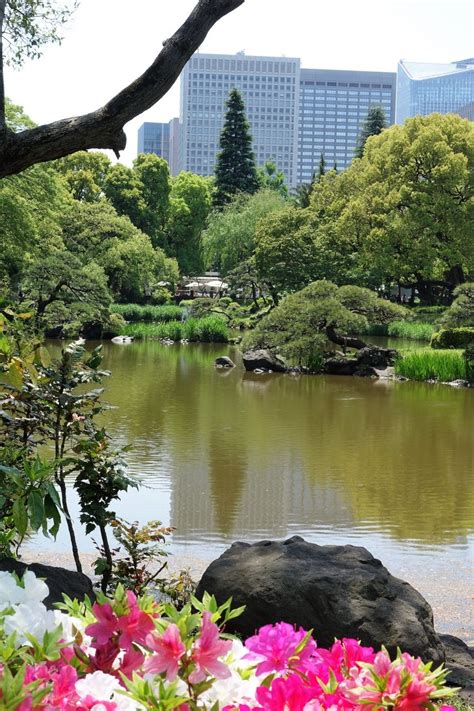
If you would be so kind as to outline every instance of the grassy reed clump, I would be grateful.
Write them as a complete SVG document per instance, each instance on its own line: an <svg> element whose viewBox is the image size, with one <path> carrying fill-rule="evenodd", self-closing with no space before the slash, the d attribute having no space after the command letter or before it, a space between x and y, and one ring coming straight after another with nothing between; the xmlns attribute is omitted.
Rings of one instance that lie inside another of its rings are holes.
<svg viewBox="0 0 474 711"><path fill-rule="evenodd" d="M123 304L114 304L111 308L111 312L120 314L125 320L132 323L141 322L149 323L174 321L181 320L183 313L179 306L169 305L155 305Z"/></svg>
<svg viewBox="0 0 474 711"><path fill-rule="evenodd" d="M140 322L127 324L121 331L119 335L130 336L136 339L169 339L173 341L180 341L184 339L195 342L227 342L229 335L228 329L226 323L220 318L216 316L211 316L199 319L189 319L186 321L175 321L151 323Z"/></svg>
<svg viewBox="0 0 474 711"><path fill-rule="evenodd" d="M431 338L435 330L435 326L431 323L426 322L408 321L401 320L392 322L388 326L388 335L394 337L409 339L430 341Z"/></svg>
<svg viewBox="0 0 474 711"><path fill-rule="evenodd" d="M462 351L425 349L419 350L408 351L395 362L395 374L411 379L420 381L435 380L441 382L449 382L460 379L465 380L467 377L467 366L466 361L463 357Z"/></svg>
<svg viewBox="0 0 474 711"><path fill-rule="evenodd" d="M415 340L430 341L433 334L436 329L433 324L426 322L410 321L402 320L398 320L386 325L372 324L366 329L365 334L372 336L387 336Z"/></svg>

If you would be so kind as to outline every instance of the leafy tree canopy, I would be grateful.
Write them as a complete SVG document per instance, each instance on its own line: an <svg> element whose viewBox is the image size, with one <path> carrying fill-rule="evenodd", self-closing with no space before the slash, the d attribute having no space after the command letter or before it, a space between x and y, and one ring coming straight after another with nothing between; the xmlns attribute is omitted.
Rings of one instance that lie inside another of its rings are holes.
<svg viewBox="0 0 474 711"><path fill-rule="evenodd" d="M104 153L95 151L80 151L57 161L55 165L59 173L63 175L67 188L74 199L83 202L96 202L104 197L106 178L111 167L111 163L109 159Z"/></svg>
<svg viewBox="0 0 474 711"><path fill-rule="evenodd" d="M202 236L205 263L207 267L217 269L224 275L237 268L240 263L253 255L255 248L255 235L257 224L264 216L285 208L286 201L277 191L266 189L259 191L253 195L239 195L220 212L214 212L210 215L207 226Z"/></svg>
<svg viewBox="0 0 474 711"><path fill-rule="evenodd" d="M469 282L458 286L454 291L455 298L453 302L443 315L441 319L441 323L449 328L454 328L466 326L469 327L474 327L474 282Z"/></svg>

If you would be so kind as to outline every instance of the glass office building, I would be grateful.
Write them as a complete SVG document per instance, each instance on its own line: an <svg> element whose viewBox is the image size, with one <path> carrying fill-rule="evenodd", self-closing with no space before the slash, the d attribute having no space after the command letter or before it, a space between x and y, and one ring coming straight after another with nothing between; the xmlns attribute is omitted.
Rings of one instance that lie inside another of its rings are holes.
<svg viewBox="0 0 474 711"><path fill-rule="evenodd" d="M180 119L181 143L180 168L204 175L213 175L226 109L226 101L232 88L237 88L242 95L253 141L253 148L258 166L263 166L268 159L274 161L283 172L288 184L294 188L297 178L297 155L300 60L295 58L238 55L218 55L197 53L188 61L181 75L181 96Z"/></svg>
<svg viewBox="0 0 474 711"><path fill-rule="evenodd" d="M440 64L400 61L398 65L397 80L396 123L401 124L408 118L418 115L425 115L435 112L444 114L453 112L469 118L472 114L472 103L474 99L474 57L462 61L445 64Z"/></svg>
<svg viewBox="0 0 474 711"><path fill-rule="evenodd" d="M137 153L153 153L165 159L169 162L170 154L170 128L169 123L162 123L146 122L138 129L138 140Z"/></svg>
<svg viewBox="0 0 474 711"><path fill-rule="evenodd" d="M313 175L318 168L321 155L325 157L326 169L332 169L336 163L338 170L346 168L352 162L362 126L367 117L369 109L373 107L383 107L388 126L394 123L396 74L380 72L311 69L302 69L300 81L298 161L297 184L310 183Z"/></svg>

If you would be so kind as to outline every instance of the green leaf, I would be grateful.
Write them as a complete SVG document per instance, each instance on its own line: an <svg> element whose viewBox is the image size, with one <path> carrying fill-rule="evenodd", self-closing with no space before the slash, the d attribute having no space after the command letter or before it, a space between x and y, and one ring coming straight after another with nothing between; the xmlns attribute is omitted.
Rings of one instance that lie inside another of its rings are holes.
<svg viewBox="0 0 474 711"><path fill-rule="evenodd" d="M17 529L20 536L23 537L27 531L28 523L28 515L26 507L23 499L17 499L14 503L12 508L12 512L14 523Z"/></svg>
<svg viewBox="0 0 474 711"><path fill-rule="evenodd" d="M45 511L42 497L38 491L32 491L28 497L28 507L30 514L30 524L33 530L36 531L41 527L45 514Z"/></svg>

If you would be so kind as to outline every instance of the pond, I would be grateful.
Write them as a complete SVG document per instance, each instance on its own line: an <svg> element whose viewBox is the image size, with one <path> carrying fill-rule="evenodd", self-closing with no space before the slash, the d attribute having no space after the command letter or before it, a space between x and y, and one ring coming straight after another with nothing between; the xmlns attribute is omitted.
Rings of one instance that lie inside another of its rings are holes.
<svg viewBox="0 0 474 711"><path fill-rule="evenodd" d="M423 581L444 580L452 594L468 582L474 550L474 391L419 383L398 383L369 379L322 376L260 375L245 373L236 347L216 345L165 345L150 341L124 345L104 344L104 366L113 372L105 383L105 400L115 407L106 414L106 425L119 445L134 444L128 456L131 469L143 483L140 490L127 494L116 510L128 520L158 519L176 528L171 546L174 552L209 559L216 557L234 540L252 541L298 534L313 542L364 545L394 573L423 587ZM226 354L239 364L234 370L214 369L214 358ZM84 552L94 547L83 534L79 545ZM67 549L65 528L57 542Z"/></svg>

